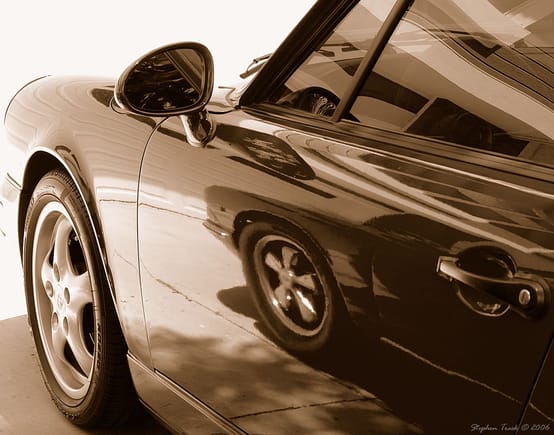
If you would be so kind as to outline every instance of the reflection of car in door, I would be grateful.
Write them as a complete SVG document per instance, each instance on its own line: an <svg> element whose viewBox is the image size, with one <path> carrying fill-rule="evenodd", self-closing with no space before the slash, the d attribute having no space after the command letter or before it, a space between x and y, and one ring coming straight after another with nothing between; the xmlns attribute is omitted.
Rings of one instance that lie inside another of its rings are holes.
<svg viewBox="0 0 554 435"><path fill-rule="evenodd" d="M346 433L449 433L531 427L545 431L552 422L552 288L554 284L554 154L551 14L532 8L531 2L472 2L418 0L391 2L319 2L246 88L211 93L213 70L208 50L197 44L177 44L151 52L128 69L115 86L116 101L101 106L120 122L118 131L141 133L110 141L110 158L105 158L100 145L63 150L69 173L91 156L96 189L73 189L70 204L57 193L44 213L31 205L30 230L43 235L26 247L37 281L28 291L39 307L37 344L70 365L76 362L43 336L60 338L58 322L45 321L51 289L39 280L54 276L57 307L48 321L65 313L63 280L56 279L57 239L70 245L70 263L94 264L100 257L110 283L127 343L131 377L142 401L175 431L207 432ZM87 234L86 222L71 217L80 192L90 206L91 224L103 224L104 232L88 230L98 237L99 248L89 247L68 229ZM91 339L76 347L87 364L98 356L94 309L84 315ZM13 133L24 109L16 103L8 113L8 130ZM105 404L85 380L78 391ZM41 82L24 89L20 98L30 98ZM163 74L145 67L153 63L163 67ZM96 292L84 302L96 308ZM174 98L185 87L190 98ZM37 193L49 189L43 178ZM44 358L46 368L58 359ZM144 85L133 78L146 74ZM179 54L184 62L169 62ZM53 396L65 404L63 393Z"/></svg>

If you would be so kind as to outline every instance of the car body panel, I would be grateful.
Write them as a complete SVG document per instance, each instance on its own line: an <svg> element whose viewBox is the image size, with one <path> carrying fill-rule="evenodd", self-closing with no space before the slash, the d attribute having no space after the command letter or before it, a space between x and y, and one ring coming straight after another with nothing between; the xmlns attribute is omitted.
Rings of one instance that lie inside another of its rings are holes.
<svg viewBox="0 0 554 435"><path fill-rule="evenodd" d="M206 149L193 148L185 142L179 119L168 119L151 137L141 171L139 225L142 281L154 367L201 398L207 397L226 414L225 388L219 395L216 388L206 390L204 379L210 372L217 385L229 385L229 394L244 393L239 410L253 412L248 397L256 407L277 407L289 385L274 368L271 380L264 379L264 389L249 390L256 383L258 365L248 366L249 379L240 379L236 358L247 360L248 346L239 335L263 342L264 338L252 318L256 318L246 297L240 262L216 244L221 238L232 251L237 222L245 212L248 219L279 219L300 228L320 244L335 273L349 309L361 329L379 331L391 360L400 361L397 373L403 373L401 385L426 386L434 391L423 403L441 411L439 418L434 411L422 425L436 429L447 426L457 409L469 400L477 404L462 425L487 417L517 423L551 335L552 311L534 321L512 311L495 318L476 315L456 295L456 287L436 273L437 259L443 255L459 256L470 248L501 249L513 258L520 270L542 275L553 286L554 264L549 184L537 180L533 186L519 186L503 171L488 170L487 179L475 175L481 168L470 171L472 163L449 160L449 166L435 164L436 157L423 152L389 155L376 140L371 149L305 133L237 111L217 117L217 136ZM411 418L415 397L389 387L386 396ZM210 315L222 324L214 329L205 322ZM180 354L197 354L201 347L201 358L178 359ZM226 330L227 321L240 328L238 334ZM439 399L448 391L457 391L448 402ZM201 306L206 313L197 318L193 305ZM226 353L208 351L219 346L227 347ZM213 365L202 366L200 361L214 361ZM168 262L164 250L172 253ZM199 383L189 379L192 372ZM293 394L301 403L303 395ZM255 393L263 391L263 401ZM190 255L190 251L209 255ZM213 373L225 373L221 379ZM495 402L494 410L486 405Z"/></svg>
<svg viewBox="0 0 554 435"><path fill-rule="evenodd" d="M246 290L240 261L234 252L225 249L204 225L208 212L200 189L204 186L193 179L218 177L221 184L229 184L232 174L241 173L241 182L256 181L258 170L249 168L243 169L231 159L225 160L225 144L215 140L208 149L194 148L184 142L179 132L182 127L178 119L168 119L154 134L146 151L141 174L138 216L142 283L149 337L155 368L201 399L210 401L218 411L224 414L243 415L293 407L364 398L364 393L344 386L298 362L271 343L257 327L255 309ZM266 192L276 191L275 187L264 183L262 188ZM195 261L187 261L190 252L198 252ZM221 160L229 162L226 168L215 164ZM232 397L240 397L240 402L230 402ZM182 359L184 353L190 357Z"/></svg>
<svg viewBox="0 0 554 435"><path fill-rule="evenodd" d="M170 380L153 371L130 355L128 361L134 384L143 402L153 414L171 430L176 433L198 434L215 433L237 434L244 434L244 431L197 399L189 394Z"/></svg>
<svg viewBox="0 0 554 435"><path fill-rule="evenodd" d="M267 337L246 288L240 260L232 249L226 249L206 226L208 215L218 206L205 201L220 187L225 195L235 186L251 185L267 197L282 197L287 187L273 173L260 174L260 167L252 167L235 158L234 147L218 135L206 149L195 148L185 143L180 120L172 118L163 123L152 136L146 151L141 173L138 216L139 248L141 263L141 278L150 345L155 369L201 400L210 403L217 412L227 416L248 431L259 428L258 416L291 409L305 418L280 417L282 429L288 433L330 429L345 430L350 427L345 419L333 420L337 408L347 415L356 415L357 420L374 418L385 413L394 428L417 431L416 427L385 411L375 403L373 395L344 380L340 380L302 362L276 347ZM291 184L289 196L301 195L302 188ZM235 113L220 116L238 120ZM210 186L203 195L207 182Z"/></svg>
<svg viewBox="0 0 554 435"><path fill-rule="evenodd" d="M26 204L34 186L29 180L40 175L41 162L47 161L50 155L58 166L64 167L73 179L86 203L104 261L104 265L130 351L146 362L149 360L141 298L137 291L140 287L137 271L138 265L136 233L136 211L137 179L144 146L156 123L154 119L115 112L111 105L113 94L113 81L79 77L50 77L33 82L20 91L7 110L5 123L8 143L12 146L13 159L8 173L22 188L19 210L19 239L21 244Z"/></svg>

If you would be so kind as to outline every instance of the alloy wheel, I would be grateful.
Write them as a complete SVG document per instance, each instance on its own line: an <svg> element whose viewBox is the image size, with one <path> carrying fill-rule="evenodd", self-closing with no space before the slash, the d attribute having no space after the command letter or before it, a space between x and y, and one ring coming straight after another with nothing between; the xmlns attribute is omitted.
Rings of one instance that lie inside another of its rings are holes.
<svg viewBox="0 0 554 435"><path fill-rule="evenodd" d="M33 247L32 263L35 313L40 336L53 377L65 394L73 399L81 399L87 392L91 382L94 360L95 338L93 299L91 281L84 254L74 225L67 211L60 202L50 202L42 209L37 221Z"/></svg>

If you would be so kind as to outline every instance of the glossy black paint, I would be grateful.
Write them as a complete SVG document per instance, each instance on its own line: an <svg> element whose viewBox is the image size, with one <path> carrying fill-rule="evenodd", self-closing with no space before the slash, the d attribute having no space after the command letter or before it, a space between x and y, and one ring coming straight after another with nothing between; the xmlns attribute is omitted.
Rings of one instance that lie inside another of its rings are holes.
<svg viewBox="0 0 554 435"><path fill-rule="evenodd" d="M426 425L437 430L452 421L462 406L468 413L465 422L458 416L460 427L488 418L516 423L540 364L550 332L551 313L531 321L511 310L500 318L483 317L473 313L456 295L457 285L440 278L435 269L439 255L459 256L476 248L495 255L498 249L513 258L519 270L541 274L552 285L554 264L545 244L549 242L548 232L531 233L518 226L507 232L515 217L522 214L521 204L532 204L537 216L548 212L548 193L540 191L519 191L494 178L494 170L486 181L448 167L429 166L424 152L419 161L384 154L376 147L370 151L307 135L258 120L250 120L251 130L237 129L237 139L229 135L229 124L244 125L245 114L234 112L217 118L221 133L203 153L155 132L148 146L140 189L139 226L142 265L157 284L142 283L145 295L167 294L168 300L145 309L149 320L154 364L178 382L185 383L190 361L182 360L174 366L189 339L201 325L185 316L192 300L219 316L223 307L214 301L211 289L218 295L240 291L242 280L239 263L226 251L206 247L213 245L212 234L201 226L205 220L231 248L242 225L249 221L277 219L300 228L320 244L334 270L352 317L362 329L380 333L390 352L414 361L413 366L401 368L409 379L425 380L426 389L437 389L425 401L445 419L432 418ZM258 140L295 151L293 163L275 171L276 160L267 165L267 154L250 152L235 143L254 143ZM413 396L405 393L397 406L410 414L421 393L417 389ZM169 230L166 238L147 237L161 221L164 228L181 228L182 239ZM242 378L226 375L216 383L230 385L233 391L245 391ZM175 263L160 264L158 246L176 253ZM309 161L315 175L298 177L298 168ZM195 252L218 252L217 257L189 257L186 253L191 249ZM548 231L550 218L534 220ZM204 385L202 381L192 392L202 398ZM167 120L164 127L179 130L179 123ZM169 210L162 204L181 204L180 210ZM256 329L240 322L241 328L257 334ZM479 403L469 414L466 402ZM217 405L217 398L212 390L207 397ZM259 407L263 402L253 393L253 402ZM221 341L221 330L216 330L213 339ZM250 310L237 305L239 314ZM480 203L468 200L478 194ZM148 264L158 264L156 274ZM283 386L283 380L275 378L276 385ZM527 241L520 236L520 231L526 231ZM267 133L273 132L273 140L267 140ZM266 384L262 391L267 392L272 387ZM272 400L279 397L273 388ZM449 403L442 399L448 393ZM207 362L216 356L207 355Z"/></svg>
<svg viewBox="0 0 554 435"><path fill-rule="evenodd" d="M554 350L553 343L551 342L549 351L545 358L541 371L533 390L532 395L527 406L523 422L521 426L526 425L526 430L542 431L549 432L552 427L552 419L550 418L554 412L554 405L552 401L552 391L554 387Z"/></svg>
<svg viewBox="0 0 554 435"><path fill-rule="evenodd" d="M223 425L226 431L305 433L328 429L357 434L371 428L378 433L466 433L476 425L551 424L552 355L545 359L551 342L554 320L549 292L554 286L554 169L511 158L345 122L336 123L257 103L266 88L298 60L283 61L293 47L305 54L321 31L342 17L354 2L321 2L276 53L235 107L223 90L211 102L215 136L204 149L189 146L179 117L153 118L126 113L113 104L111 83L77 78L46 78L30 84L17 95L6 114L7 139L21 157L10 168L10 174L21 186L20 221L35 181L54 164L65 168L75 181L87 203L128 345L136 388L148 406L176 431L210 432ZM345 338L345 352L325 361L300 361L277 347L270 340L251 301L236 251L240 232L251 221L276 221L302 231L312 240L328 263L359 333ZM514 272L540 278L548 290L544 310L526 317L514 309L496 309L499 300L445 279L437 271L439 257L468 258L492 259L490 263L479 261L475 273L495 275L499 263L509 263ZM298 34L313 29L314 41L299 41ZM543 112L545 122L551 122L551 113Z"/></svg>

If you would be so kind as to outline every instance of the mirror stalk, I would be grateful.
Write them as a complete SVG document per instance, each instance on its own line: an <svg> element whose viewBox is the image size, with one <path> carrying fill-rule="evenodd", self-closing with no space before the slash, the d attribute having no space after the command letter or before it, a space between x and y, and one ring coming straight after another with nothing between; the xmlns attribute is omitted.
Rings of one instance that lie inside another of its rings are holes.
<svg viewBox="0 0 554 435"><path fill-rule="evenodd" d="M216 126L212 116L205 109L198 112L186 115L180 115L180 118L183 124L187 141L192 147L203 147L212 140L215 134Z"/></svg>

